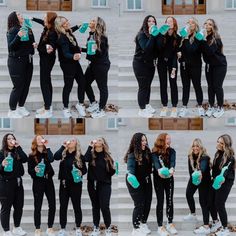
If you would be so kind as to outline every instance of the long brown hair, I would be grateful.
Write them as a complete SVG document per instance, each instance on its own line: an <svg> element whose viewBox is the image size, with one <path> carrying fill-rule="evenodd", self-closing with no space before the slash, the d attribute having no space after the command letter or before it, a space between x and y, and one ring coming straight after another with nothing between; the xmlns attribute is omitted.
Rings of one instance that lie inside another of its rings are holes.
<svg viewBox="0 0 236 236"><path fill-rule="evenodd" d="M170 17L173 21L173 38L174 36L173 47L175 48L177 45L177 36L178 32L177 34L178 30L178 26L177 21L174 17L170 16L168 16L165 21L166 24L167 22L167 21ZM164 43L166 43L166 36L164 39ZM169 32L165 33L168 34L168 33Z"/></svg>
<svg viewBox="0 0 236 236"><path fill-rule="evenodd" d="M13 153L9 150L7 140L9 135L11 135L14 139L15 140L16 140L15 135L12 133L9 133L5 134L2 140L2 151L4 155L5 158L7 156L10 151L11 153L11 154L16 156L17 160L21 159L20 158L17 152L15 153Z"/></svg>
<svg viewBox="0 0 236 236"><path fill-rule="evenodd" d="M97 45L98 50L100 51L101 49L101 37L107 37L106 34L106 24L104 20L100 17L96 17L96 22L95 33L94 31L95 38Z"/></svg>
<svg viewBox="0 0 236 236"><path fill-rule="evenodd" d="M44 41L46 41L48 37L49 31L55 31L55 27L54 23L57 16L58 15L54 12L48 12L46 13L47 19L47 29L46 33L43 38Z"/></svg>

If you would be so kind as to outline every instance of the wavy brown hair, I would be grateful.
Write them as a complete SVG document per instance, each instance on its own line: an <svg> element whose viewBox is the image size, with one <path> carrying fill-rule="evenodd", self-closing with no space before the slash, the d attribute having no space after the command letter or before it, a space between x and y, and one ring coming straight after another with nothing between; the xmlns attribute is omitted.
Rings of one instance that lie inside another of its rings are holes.
<svg viewBox="0 0 236 236"><path fill-rule="evenodd" d="M47 29L46 33L43 38L44 41L46 41L48 37L49 32L51 31L55 31L55 26L54 22L55 24L55 20L57 16L58 15L54 12L48 12L46 13L47 17L47 22L48 26L47 24Z"/></svg>
<svg viewBox="0 0 236 236"><path fill-rule="evenodd" d="M95 38L97 45L98 50L100 51L101 49L101 38L103 37L107 37L106 34L106 24L104 20L100 17L96 17L96 25L94 35L95 33Z"/></svg>
<svg viewBox="0 0 236 236"><path fill-rule="evenodd" d="M20 23L18 19L16 11L14 11L10 13L8 17L7 26L7 31L10 31L11 28L16 27L20 28L20 26L21 28Z"/></svg>
<svg viewBox="0 0 236 236"><path fill-rule="evenodd" d="M1 149L4 155L5 158L7 156L10 151L11 153L11 154L16 156L17 160L21 159L20 158L18 154L14 152L13 154L10 149L8 147L7 140L9 135L11 135L14 139L15 141L16 139L13 133L8 133L4 135L2 141L2 149Z"/></svg>
<svg viewBox="0 0 236 236"><path fill-rule="evenodd" d="M177 34L178 30L178 26L177 21L174 17L170 16L168 16L165 21L166 24L167 22L167 21L170 17L173 21L173 38L174 36L173 47L175 48L177 45L177 36L178 32ZM164 39L164 43L166 43L166 36ZM167 32L166 34L168 34Z"/></svg>
<svg viewBox="0 0 236 236"><path fill-rule="evenodd" d="M139 34L137 34L135 39L137 39L137 36L141 33L146 33L144 34L148 37L150 37L148 23L148 19L151 17L154 19L155 23L156 26L157 24L156 18L152 15L147 15L144 19L141 27L138 33Z"/></svg>

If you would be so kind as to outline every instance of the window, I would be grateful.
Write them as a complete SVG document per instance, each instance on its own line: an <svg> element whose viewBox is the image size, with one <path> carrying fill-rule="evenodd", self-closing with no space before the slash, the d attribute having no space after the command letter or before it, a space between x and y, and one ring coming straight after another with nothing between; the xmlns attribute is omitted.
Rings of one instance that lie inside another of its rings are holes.
<svg viewBox="0 0 236 236"><path fill-rule="evenodd" d="M95 7L107 7L108 5L108 0L92 0L92 6Z"/></svg>
<svg viewBox="0 0 236 236"><path fill-rule="evenodd" d="M5 0L0 0L0 5L6 5Z"/></svg>
<svg viewBox="0 0 236 236"><path fill-rule="evenodd" d="M127 0L127 9L130 10L142 10L142 0Z"/></svg>
<svg viewBox="0 0 236 236"><path fill-rule="evenodd" d="M2 130L6 130L11 129L11 122L9 118L0 118L0 129Z"/></svg>
<svg viewBox="0 0 236 236"><path fill-rule="evenodd" d="M226 0L225 3L226 10L227 9L236 9L236 0Z"/></svg>
<svg viewBox="0 0 236 236"><path fill-rule="evenodd" d="M226 126L236 126L236 118L234 117L229 117L231 118L226 118L225 123Z"/></svg>
<svg viewBox="0 0 236 236"><path fill-rule="evenodd" d="M107 121L107 129L110 130L117 130L118 128L118 119L116 118L108 118Z"/></svg>
<svg viewBox="0 0 236 236"><path fill-rule="evenodd" d="M172 0L164 0L164 5L171 5L172 4Z"/></svg>

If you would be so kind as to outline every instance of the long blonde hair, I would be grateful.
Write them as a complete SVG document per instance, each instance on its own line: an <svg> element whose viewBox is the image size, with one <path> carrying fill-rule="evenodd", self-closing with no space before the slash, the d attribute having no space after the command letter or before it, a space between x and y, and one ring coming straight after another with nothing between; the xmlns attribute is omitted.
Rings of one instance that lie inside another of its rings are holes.
<svg viewBox="0 0 236 236"><path fill-rule="evenodd" d="M104 36L102 37L107 37L106 34L106 24L104 20L100 17L96 17L96 21L95 34L95 39L97 43L97 46L99 51L101 50L100 45L101 47L101 37Z"/></svg>
<svg viewBox="0 0 236 236"><path fill-rule="evenodd" d="M65 17L61 16L57 16L57 18L55 20L55 29L59 37L60 37L61 34L67 35L66 36L73 45L76 46L77 44L77 43L74 37L73 36L71 29L65 30L64 26L63 28L64 20L68 21L67 20Z"/></svg>

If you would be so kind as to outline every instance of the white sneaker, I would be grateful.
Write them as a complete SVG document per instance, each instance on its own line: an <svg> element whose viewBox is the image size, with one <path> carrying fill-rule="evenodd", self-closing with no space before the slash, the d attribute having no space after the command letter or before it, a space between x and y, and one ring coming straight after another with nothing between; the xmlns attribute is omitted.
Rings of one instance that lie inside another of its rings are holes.
<svg viewBox="0 0 236 236"><path fill-rule="evenodd" d="M76 106L77 111L78 111L80 116L83 117L85 117L86 116L85 107L83 104L77 103Z"/></svg>
<svg viewBox="0 0 236 236"><path fill-rule="evenodd" d="M71 112L68 108L64 108L63 111L64 118L71 118L72 116Z"/></svg>
<svg viewBox="0 0 236 236"><path fill-rule="evenodd" d="M221 117L224 113L224 109L219 107L218 107L213 114L213 117L217 118Z"/></svg>
<svg viewBox="0 0 236 236"><path fill-rule="evenodd" d="M19 111L17 110L9 110L8 113L8 117L11 118L23 118L23 116L17 112Z"/></svg>
<svg viewBox="0 0 236 236"><path fill-rule="evenodd" d="M159 226L157 232L159 236L169 236L169 234L166 230L164 226L161 226L160 228Z"/></svg>
<svg viewBox="0 0 236 236"><path fill-rule="evenodd" d="M215 233L222 225L220 221L219 220L215 223L213 223L210 229L211 233Z"/></svg>
<svg viewBox="0 0 236 236"><path fill-rule="evenodd" d="M105 111L103 109L99 110L100 109L97 110L91 114L91 117L94 118L100 118L106 115Z"/></svg>
<svg viewBox="0 0 236 236"><path fill-rule="evenodd" d="M20 115L22 115L22 117L25 117L30 115L30 112L24 107L18 107L17 110Z"/></svg>
<svg viewBox="0 0 236 236"><path fill-rule="evenodd" d="M45 110L41 113L36 114L36 118L51 118L52 116L52 112L49 110Z"/></svg>
<svg viewBox="0 0 236 236"><path fill-rule="evenodd" d="M55 230L54 232L53 228L48 228L46 231L46 235L49 236L55 236Z"/></svg>
<svg viewBox="0 0 236 236"><path fill-rule="evenodd" d="M213 115L214 111L214 107L209 106L206 112L205 111L205 115L208 117L211 117Z"/></svg>
<svg viewBox="0 0 236 236"><path fill-rule="evenodd" d="M146 224L141 223L140 225L140 229L141 229L143 233L148 234L152 233L151 232L151 230L149 229L147 224L145 223Z"/></svg>
<svg viewBox="0 0 236 236"><path fill-rule="evenodd" d="M142 230L141 228L135 228L137 229L134 228L132 232L132 236L146 236L146 235Z"/></svg>
<svg viewBox="0 0 236 236"><path fill-rule="evenodd" d="M43 113L45 111L45 107L42 107L36 110L37 115L38 114ZM50 111L52 114L53 111L52 106L50 106Z"/></svg>
<svg viewBox="0 0 236 236"><path fill-rule="evenodd" d="M217 236L229 236L230 234L229 230L227 229L229 228L222 228L221 230L215 233Z"/></svg>
<svg viewBox="0 0 236 236"><path fill-rule="evenodd" d="M186 107L182 107L184 108L181 108L179 113L179 117L185 117L186 116L188 111Z"/></svg>
<svg viewBox="0 0 236 236"><path fill-rule="evenodd" d="M95 227L94 226L93 233L92 231L91 236L96 236L100 235L100 229Z"/></svg>
<svg viewBox="0 0 236 236"><path fill-rule="evenodd" d="M198 113L200 117L201 117L205 116L205 111L203 107L201 106L199 106L198 109Z"/></svg>
<svg viewBox="0 0 236 236"><path fill-rule="evenodd" d="M197 216L190 213L189 214L183 217L184 222L185 221L192 222L197 222L198 221Z"/></svg>
<svg viewBox="0 0 236 236"><path fill-rule="evenodd" d="M20 236L23 236L27 234L21 227L14 227L12 231L12 233Z"/></svg>
<svg viewBox="0 0 236 236"><path fill-rule="evenodd" d="M177 108L176 107L172 107L170 117L176 118L177 116Z"/></svg>
<svg viewBox="0 0 236 236"><path fill-rule="evenodd" d="M167 111L168 111L167 107L163 107L161 110L160 115L160 117L166 117L167 115Z"/></svg>
<svg viewBox="0 0 236 236"><path fill-rule="evenodd" d="M210 228L209 227L207 228L203 226L200 227L194 230L194 233L197 234L201 234L205 235L210 234Z"/></svg>
<svg viewBox="0 0 236 236"><path fill-rule="evenodd" d="M77 230L76 228L75 236L83 236L82 231L78 228Z"/></svg>
<svg viewBox="0 0 236 236"><path fill-rule="evenodd" d="M105 236L112 236L112 233L110 228L109 228L105 230Z"/></svg>
<svg viewBox="0 0 236 236"><path fill-rule="evenodd" d="M176 229L174 224L172 223L169 224L169 222L166 226L166 230L171 234L177 234L178 233Z"/></svg>
<svg viewBox="0 0 236 236"><path fill-rule="evenodd" d="M86 111L90 113L91 113L99 109L99 105L96 101L92 103L91 103L87 109L86 107Z"/></svg>
<svg viewBox="0 0 236 236"><path fill-rule="evenodd" d="M61 229L58 233L57 235L60 236L66 236L66 232L65 229Z"/></svg>
<svg viewBox="0 0 236 236"><path fill-rule="evenodd" d="M10 231L5 231L4 233L3 231L3 236L13 236L12 232Z"/></svg>
<svg viewBox="0 0 236 236"><path fill-rule="evenodd" d="M156 111L150 104L146 104L146 108L151 114L152 112L152 114L156 112Z"/></svg>
<svg viewBox="0 0 236 236"><path fill-rule="evenodd" d="M138 113L138 115L145 118L149 118L153 117L153 114L151 113L146 109L140 109Z"/></svg>
<svg viewBox="0 0 236 236"><path fill-rule="evenodd" d="M37 236L41 236L41 231L42 233L41 229L36 229L34 235Z"/></svg>

